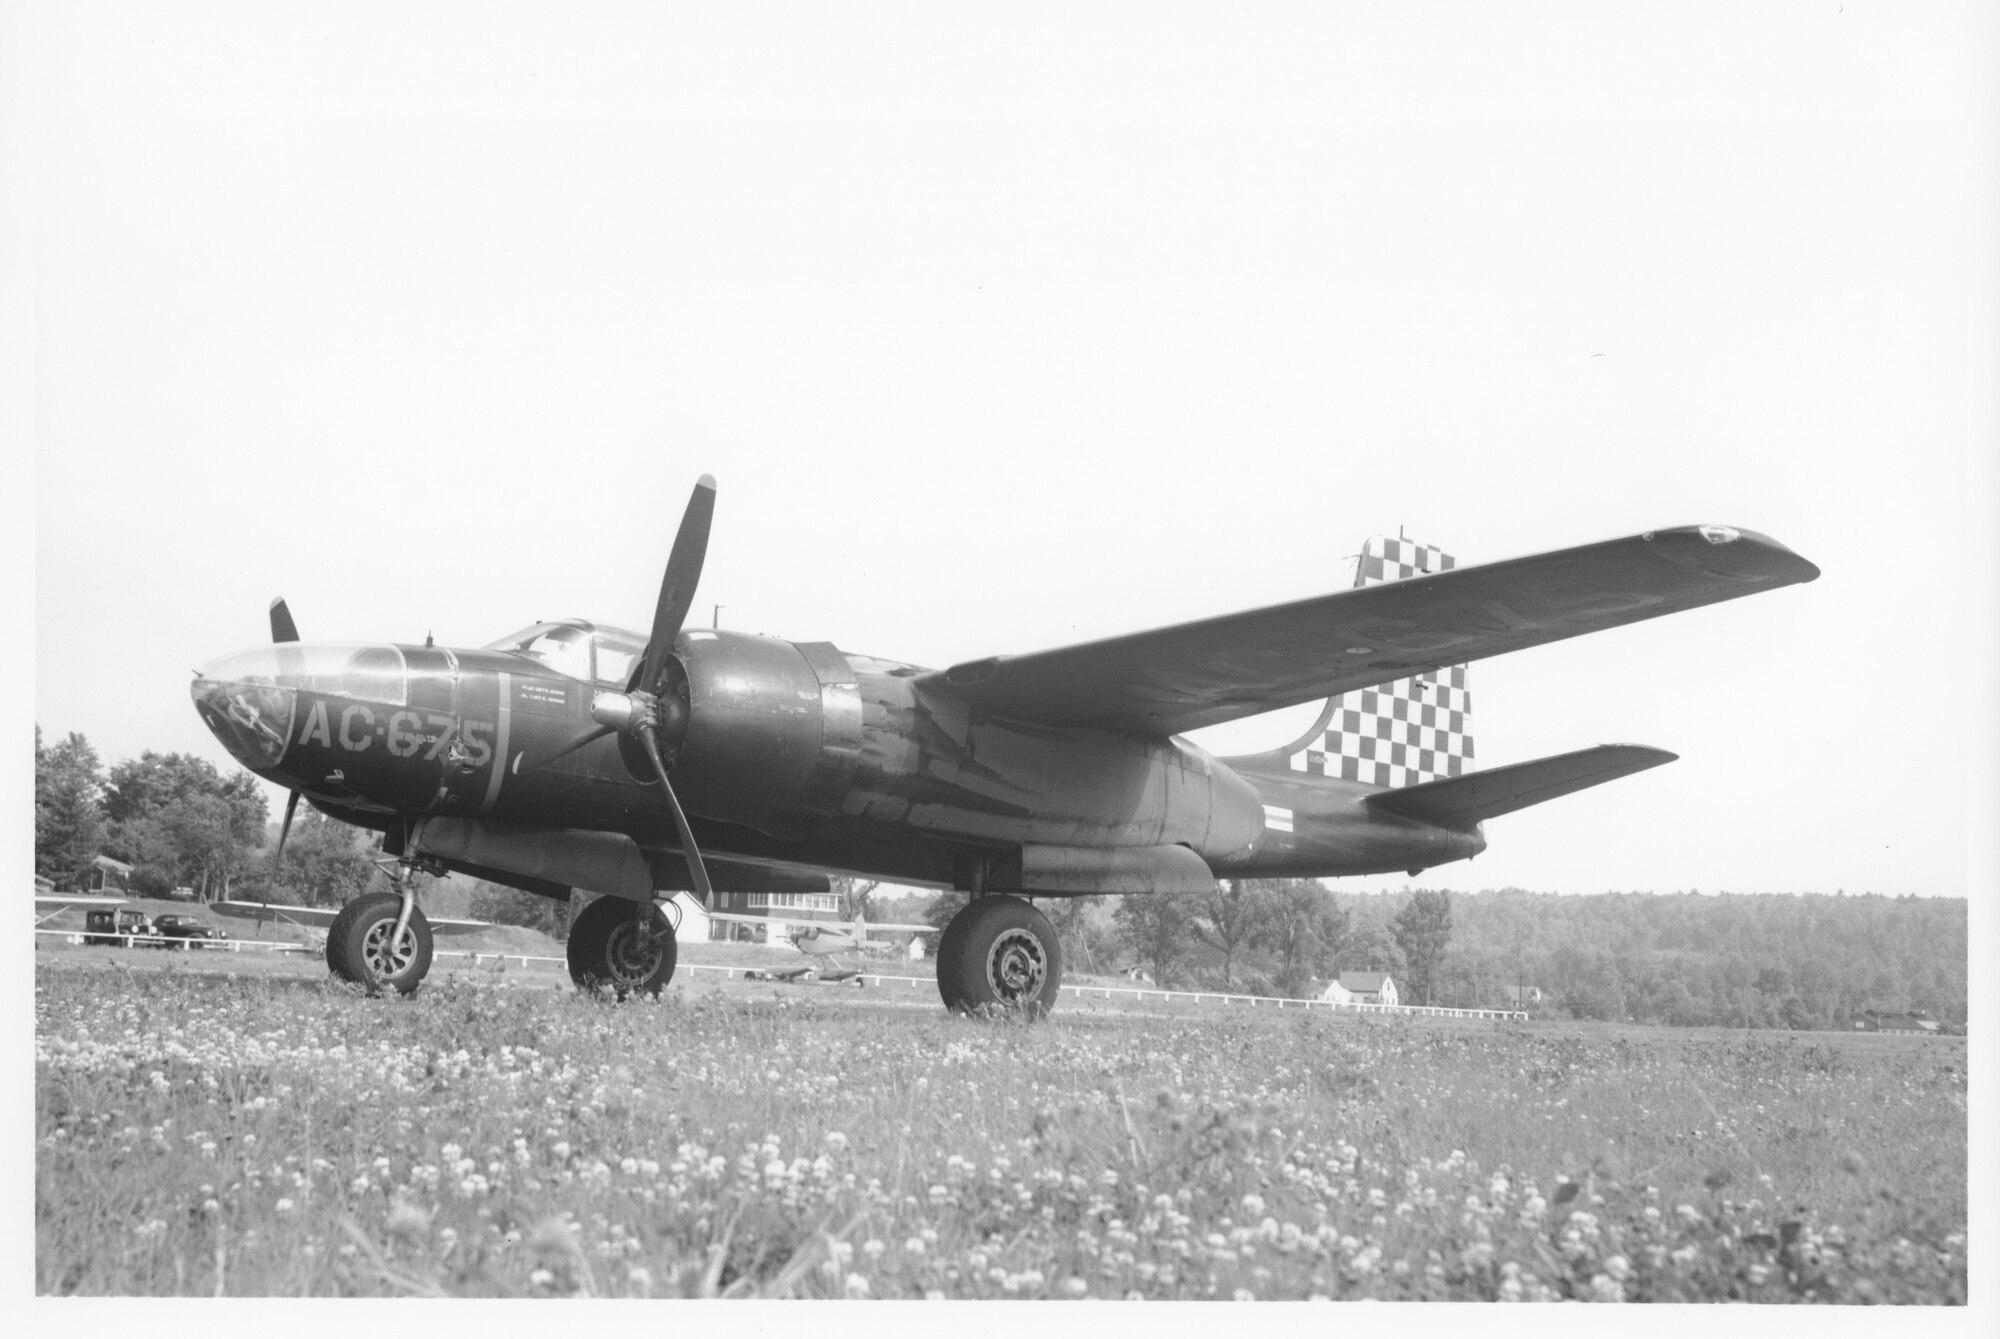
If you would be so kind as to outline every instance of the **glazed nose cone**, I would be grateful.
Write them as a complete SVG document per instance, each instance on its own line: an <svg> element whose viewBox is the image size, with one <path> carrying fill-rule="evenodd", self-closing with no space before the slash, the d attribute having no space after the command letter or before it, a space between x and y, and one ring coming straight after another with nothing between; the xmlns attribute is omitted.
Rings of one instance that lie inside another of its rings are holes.
<svg viewBox="0 0 2000 1339"><path fill-rule="evenodd" d="M262 647L220 658L199 670L189 689L194 707L209 729L237 760L255 771L278 768L286 751L297 701L296 690L282 681L286 676L276 648Z"/></svg>

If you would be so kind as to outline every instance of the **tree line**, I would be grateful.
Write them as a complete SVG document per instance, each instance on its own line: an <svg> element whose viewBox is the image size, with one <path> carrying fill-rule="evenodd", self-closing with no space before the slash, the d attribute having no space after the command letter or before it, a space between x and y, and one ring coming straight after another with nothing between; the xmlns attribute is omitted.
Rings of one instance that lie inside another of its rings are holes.
<svg viewBox="0 0 2000 1339"><path fill-rule="evenodd" d="M1398 984L1402 1003L1481 1008L1513 1007L1521 992L1540 991L1528 1010L1537 1015L1692 1026L1846 1030L1865 1013L1925 1012L1947 1023L1964 1024L1967 1004L1968 936L1965 901L1861 894L1542 894L1513 888L1462 895L1421 888L1390 894L1336 894L1315 880L1223 882L1214 893L1153 895L1043 903L1063 940L1069 969L1106 973L1141 967L1163 988L1205 989L1306 998L1347 970L1387 971ZM956 905L940 898L939 924Z"/></svg>
<svg viewBox="0 0 2000 1339"><path fill-rule="evenodd" d="M185 887L201 902L235 898L335 907L383 879L373 857L374 836L301 806L279 866L273 867L269 804L255 776L241 769L225 776L209 761L191 754L146 752L106 768L85 736L76 732L46 747L37 728L35 765L35 872L66 892L87 887L100 854L130 865L129 892L158 898Z"/></svg>

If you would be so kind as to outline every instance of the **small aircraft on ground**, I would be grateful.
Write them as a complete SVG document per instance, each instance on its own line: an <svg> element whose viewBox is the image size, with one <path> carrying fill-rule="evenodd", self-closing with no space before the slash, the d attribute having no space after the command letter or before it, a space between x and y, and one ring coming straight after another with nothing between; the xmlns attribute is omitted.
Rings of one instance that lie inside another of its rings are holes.
<svg viewBox="0 0 2000 1339"><path fill-rule="evenodd" d="M845 954L878 955L896 949L893 941L869 939L869 931L917 935L937 934L939 928L929 925L870 922L862 915L849 922L787 922L791 931L783 937L802 953L810 957L832 957ZM781 917L762 917L711 911L711 919L728 923L768 927Z"/></svg>
<svg viewBox="0 0 2000 1339"><path fill-rule="evenodd" d="M1618 743L1473 772L1466 662L1815 579L1819 569L1768 537L1722 525L1685 526L1471 567L1401 538L1370 540L1351 590L1032 654L988 656L937 669L730 630L685 629L714 516L715 482L703 475L681 519L647 635L575 619L534 624L484 647L304 643L283 600L271 606L272 643L226 656L198 671L190 692L207 726L250 771L290 790L284 832L302 795L324 813L376 831L401 870L456 871L557 898L578 887L602 894L573 921L566 956L580 987L656 992L673 976L678 951L661 895L690 889L712 910L715 891L827 892L829 872L965 892L971 899L943 931L935 956L940 996L955 1011L1005 1006L1038 1015L1053 1004L1063 971L1058 935L1029 898L1212 891L1218 878L1320 877L1421 870L1484 850L1482 821L1673 760L1662 750ZM327 960L336 974L375 989L414 990L429 966L431 928L406 877L395 892L358 897L328 923ZM1220 759L1179 736L1197 728L1310 702L1322 704L1313 727L1286 747Z"/></svg>

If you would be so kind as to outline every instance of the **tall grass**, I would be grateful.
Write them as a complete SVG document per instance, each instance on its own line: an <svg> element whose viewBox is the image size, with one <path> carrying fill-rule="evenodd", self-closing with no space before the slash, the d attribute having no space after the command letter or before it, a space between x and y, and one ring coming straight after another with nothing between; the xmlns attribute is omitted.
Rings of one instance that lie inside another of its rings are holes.
<svg viewBox="0 0 2000 1339"><path fill-rule="evenodd" d="M1966 1289L1966 1050L1957 1039L1776 1037L1384 1021L1318 1013L1068 1010L1038 1027L884 1008L870 992L678 985L664 1000L609 1004L555 985L436 979L412 999L366 999L331 983L188 969L129 974L74 964L37 968L37 1290L48 1293L1384 1298L1963 1302Z"/></svg>

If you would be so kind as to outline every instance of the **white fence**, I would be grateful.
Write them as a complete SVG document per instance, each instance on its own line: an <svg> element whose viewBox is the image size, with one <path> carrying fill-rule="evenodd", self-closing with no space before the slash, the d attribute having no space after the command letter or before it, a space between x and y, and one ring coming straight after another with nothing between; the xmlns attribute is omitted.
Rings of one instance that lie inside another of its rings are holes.
<svg viewBox="0 0 2000 1339"><path fill-rule="evenodd" d="M1519 1011L1334 1002L1211 992L1168 991L1148 987L1063 984L1059 992L1078 998L1126 999L1247 1006L1466 1019L1527 1021L1529 1014ZM56 936L73 943L81 942L87 933L92 940L115 939L126 945L197 946L206 951L276 950L282 952L318 952L312 946L288 942L231 939L214 941L46 929L35 931L38 936ZM468 965L546 964L565 968L567 959L496 951L434 950L434 959L468 959ZM936 989L935 978L862 973L855 979L878 988ZM677 971L741 976L771 969L705 964L681 963Z"/></svg>

